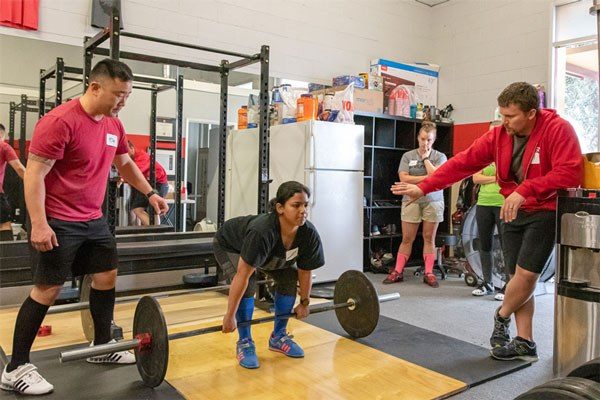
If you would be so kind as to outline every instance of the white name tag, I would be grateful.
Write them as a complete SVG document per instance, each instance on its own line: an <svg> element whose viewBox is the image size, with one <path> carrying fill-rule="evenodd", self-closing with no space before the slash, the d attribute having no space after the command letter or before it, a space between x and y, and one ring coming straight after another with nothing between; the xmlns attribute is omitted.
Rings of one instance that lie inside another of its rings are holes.
<svg viewBox="0 0 600 400"><path fill-rule="evenodd" d="M531 165L532 164L540 164L540 158L539 153L537 150L532 159Z"/></svg>
<svg viewBox="0 0 600 400"><path fill-rule="evenodd" d="M294 248L286 252L286 261L290 261L296 258L298 254L298 248Z"/></svg>
<svg viewBox="0 0 600 400"><path fill-rule="evenodd" d="M409 166L412 167L417 166L418 161L416 160L412 160L410 161L409 162Z"/></svg>
<svg viewBox="0 0 600 400"><path fill-rule="evenodd" d="M109 146L113 147L117 147L118 140L116 135L115 135L108 133L107 132L106 139L106 144Z"/></svg>

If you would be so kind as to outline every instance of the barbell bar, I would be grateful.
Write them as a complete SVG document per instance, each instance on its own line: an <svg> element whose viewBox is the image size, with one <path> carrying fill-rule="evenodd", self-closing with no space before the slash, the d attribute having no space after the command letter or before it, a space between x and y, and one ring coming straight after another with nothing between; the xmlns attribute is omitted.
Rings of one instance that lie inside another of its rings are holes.
<svg viewBox="0 0 600 400"><path fill-rule="evenodd" d="M144 296L139 302L135 311L133 326L133 339L83 348L60 353L60 362L66 362L73 361L120 351L135 350L137 368L144 383L150 387L156 387L163 382L167 370L169 353L169 341L222 331L223 325L214 326L183 332L168 334L163 312L157 300L149 296ZM338 321L344 330L352 337L357 338L368 336L376 327L379 319L379 306L381 302L393 301L401 298L399 293L388 294L379 296L373 285L364 274L358 271L351 270L343 273L335 284L333 304L314 307L309 310L311 314L335 310ZM278 318L293 318L295 313L281 315L274 315L238 323L237 328L272 321Z"/></svg>
<svg viewBox="0 0 600 400"><path fill-rule="evenodd" d="M80 301L76 303L52 306L48 310L47 314L55 314L81 310L80 315L83 332L87 340L91 342L94 338L94 329L93 320L89 308L89 299L92 280L91 275L85 275L82 281L80 292ZM149 296L156 298L164 298L183 295L210 292L229 289L231 285L227 284L201 288L189 289L184 289L154 293ZM133 295L129 296L117 297L114 304L126 303L139 301L144 295ZM259 281L257 281L257 285L264 284L270 284L273 282L271 278Z"/></svg>
<svg viewBox="0 0 600 400"><path fill-rule="evenodd" d="M149 296L155 298L164 298L183 295L216 291L229 289L231 285L228 284L224 285L219 285L215 286L191 289L184 289L154 293L146 296ZM89 299L75 303L52 306L49 308L47 314L55 314L81 310L85 310L89 309ZM125 303L138 301L146 295L132 295L130 296L117 297L115 300L115 304ZM269 284L273 282L272 279L264 279L266 280L257 281L257 284Z"/></svg>

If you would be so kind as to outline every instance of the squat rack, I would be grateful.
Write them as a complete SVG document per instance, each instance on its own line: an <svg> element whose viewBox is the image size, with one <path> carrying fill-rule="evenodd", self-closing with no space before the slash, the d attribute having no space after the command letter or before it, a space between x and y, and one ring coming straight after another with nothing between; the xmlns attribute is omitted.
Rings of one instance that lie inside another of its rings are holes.
<svg viewBox="0 0 600 400"><path fill-rule="evenodd" d="M259 108L260 112L259 137L258 211L260 213L266 212L268 204L269 164L269 119L268 112L269 102L268 89L269 67L269 46L262 45L259 53L251 55L148 36L121 30L120 1L113 1L110 7L109 25L93 37L84 37L84 92L87 88L94 54L105 55L115 60L124 59L170 65L179 67L219 73L221 80L220 96L219 155L218 208L218 227L224 222L225 197L225 185L228 89L228 76L230 71L261 62ZM120 50L121 36L179 47L232 56L240 59L231 63L224 58L219 65L213 65L124 51ZM176 85L177 93L176 107L177 111L176 124L176 167L175 190L175 230L181 230L182 224L180 216L181 205L182 149L183 75L179 74ZM109 49L97 47L109 39Z"/></svg>
<svg viewBox="0 0 600 400"><path fill-rule="evenodd" d="M176 87L176 81L173 79L147 76L134 74L134 83L133 88L150 91L151 95L150 147L150 183L153 188L156 187L155 161L156 157L156 134L157 96L160 92L171 89ZM46 86L47 81L53 78L56 80L55 87L55 106L62 104L63 86L63 80L79 82L83 82L83 68L66 66L62 57L57 57L56 62L48 68L40 70L39 78L40 82L39 89L40 87L39 100L40 106L39 117L41 118L45 113L46 107L40 107L45 104ZM109 184L105 201L105 212L112 232L116 223L116 202L117 192L115 182L110 181ZM151 208L150 212L151 218L154 212ZM142 84L150 84L150 86L146 86Z"/></svg>

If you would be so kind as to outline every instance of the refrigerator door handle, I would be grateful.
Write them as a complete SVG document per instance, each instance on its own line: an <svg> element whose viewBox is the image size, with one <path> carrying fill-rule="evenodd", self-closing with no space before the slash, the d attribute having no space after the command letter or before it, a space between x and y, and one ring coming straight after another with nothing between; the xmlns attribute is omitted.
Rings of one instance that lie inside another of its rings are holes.
<svg viewBox="0 0 600 400"><path fill-rule="evenodd" d="M309 168L314 170L315 166L315 162L316 154L315 156L316 146L316 141L314 133L311 132L309 142Z"/></svg>
<svg viewBox="0 0 600 400"><path fill-rule="evenodd" d="M311 196L309 201L309 205L313 208L316 203L316 174L314 170L310 170L308 173L308 181L307 179L308 187L311 192Z"/></svg>

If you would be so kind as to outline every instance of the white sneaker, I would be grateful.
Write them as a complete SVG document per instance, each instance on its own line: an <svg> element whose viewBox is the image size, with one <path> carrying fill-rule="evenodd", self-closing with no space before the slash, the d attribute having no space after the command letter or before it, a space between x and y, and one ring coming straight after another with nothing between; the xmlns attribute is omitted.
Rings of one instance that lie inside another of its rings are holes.
<svg viewBox="0 0 600 400"><path fill-rule="evenodd" d="M504 299L505 294L502 292L497 293L494 297L494 300L499 301L503 301Z"/></svg>
<svg viewBox="0 0 600 400"><path fill-rule="evenodd" d="M472 295L475 296L481 296L488 295L493 293L493 289L492 289L485 284L481 284L480 286L472 291Z"/></svg>
<svg viewBox="0 0 600 400"><path fill-rule="evenodd" d="M135 354L129 351L121 351L98 356L90 357L85 360L90 363L103 364L136 364ZM107 343L116 343L118 342L114 339ZM93 347L93 341L90 345L90 347Z"/></svg>
<svg viewBox="0 0 600 400"><path fill-rule="evenodd" d="M17 392L18 393L29 395L40 395L52 392L54 388L52 384L48 383L37 371L37 367L30 363L19 365L16 369L9 373L7 372L5 367L2 374L0 387L4 390Z"/></svg>

